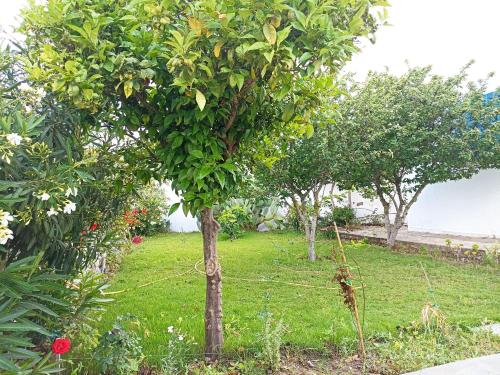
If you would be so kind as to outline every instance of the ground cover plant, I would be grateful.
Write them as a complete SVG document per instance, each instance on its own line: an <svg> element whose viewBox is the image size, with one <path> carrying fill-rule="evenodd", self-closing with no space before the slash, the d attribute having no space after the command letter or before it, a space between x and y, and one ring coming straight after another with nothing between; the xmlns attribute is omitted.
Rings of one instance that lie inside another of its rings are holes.
<svg viewBox="0 0 500 375"><path fill-rule="evenodd" d="M299 234L282 232L264 233L249 232L236 241L220 240L221 262L228 277L224 294L229 303L226 311L224 329L226 333L227 356L238 356L258 352L258 339L262 333L262 313L271 312L277 321L282 320L286 327L282 338L284 345L325 351L325 343L337 344L348 353L356 350L356 332L349 313L342 304L338 291L331 281L335 271L329 257L332 243L318 242L318 262L309 263L303 252L304 240ZM398 328L406 327L419 318L423 307L429 300L429 288L422 268L431 280L435 299L449 324L478 325L485 319L500 321L500 289L498 268L480 265L465 265L420 255L401 254L381 247L360 243L346 243L347 256L359 265L366 288L365 333L367 337L382 337L385 348L394 348L395 342L406 343L405 339L398 339ZM117 316L130 312L140 319L144 330L142 344L147 363L161 367L161 356L166 356L165 345L170 340L169 325L180 331L187 337L197 342L185 356L193 359L200 355L203 339L203 274L197 271L203 268L198 250L201 240L199 233L187 234L164 234L149 238L127 257L113 281L110 290L115 301L109 308L102 321L101 329L109 328ZM413 366L422 365L416 359ZM393 339L387 339L389 333Z"/></svg>

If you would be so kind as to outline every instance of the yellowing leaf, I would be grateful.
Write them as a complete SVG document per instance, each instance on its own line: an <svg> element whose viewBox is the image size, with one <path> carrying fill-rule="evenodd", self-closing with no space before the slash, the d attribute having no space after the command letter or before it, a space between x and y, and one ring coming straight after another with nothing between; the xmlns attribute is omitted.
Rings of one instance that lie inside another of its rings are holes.
<svg viewBox="0 0 500 375"><path fill-rule="evenodd" d="M196 101L201 111L203 111L204 108L206 104L206 99L204 95L201 91L197 90L196 91Z"/></svg>
<svg viewBox="0 0 500 375"><path fill-rule="evenodd" d="M193 17L189 17L188 22L190 28L194 31L197 36L201 35L202 23L197 18Z"/></svg>
<svg viewBox="0 0 500 375"><path fill-rule="evenodd" d="M266 39L270 44L275 44L276 42L277 35L276 30L274 26L268 23L266 23L263 28L263 32Z"/></svg>
<svg viewBox="0 0 500 375"><path fill-rule="evenodd" d="M127 99L133 92L133 82L129 80L124 83L124 93Z"/></svg>
<svg viewBox="0 0 500 375"><path fill-rule="evenodd" d="M281 17L279 16L273 16L270 21L271 24L276 28L280 26L281 21Z"/></svg>
<svg viewBox="0 0 500 375"><path fill-rule="evenodd" d="M83 89L83 94L85 98L85 99L90 100L92 99L93 94L93 90L91 89Z"/></svg>
<svg viewBox="0 0 500 375"><path fill-rule="evenodd" d="M219 58L221 50L223 44L220 42L218 42L214 47L214 54L216 58Z"/></svg>

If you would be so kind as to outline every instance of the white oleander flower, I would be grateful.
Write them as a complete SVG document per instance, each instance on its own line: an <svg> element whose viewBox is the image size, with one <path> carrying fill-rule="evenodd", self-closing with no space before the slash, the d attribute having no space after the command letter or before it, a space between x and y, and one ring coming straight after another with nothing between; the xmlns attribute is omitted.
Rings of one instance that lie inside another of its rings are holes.
<svg viewBox="0 0 500 375"><path fill-rule="evenodd" d="M178 338L179 341L183 341L184 340L184 336L183 335L179 335Z"/></svg>
<svg viewBox="0 0 500 375"><path fill-rule="evenodd" d="M173 333L174 331L174 327L173 326L169 326L167 329L168 333Z"/></svg>
<svg viewBox="0 0 500 375"><path fill-rule="evenodd" d="M45 192L43 193L38 197L43 201L46 201L50 199L50 195L48 193Z"/></svg>
<svg viewBox="0 0 500 375"><path fill-rule="evenodd" d="M4 227L8 227L9 222L14 220L14 217L8 212L1 210L0 211L0 226Z"/></svg>
<svg viewBox="0 0 500 375"><path fill-rule="evenodd" d="M68 201L68 203L64 206L63 211L63 212L67 214L71 214L72 212L76 210L76 204L74 202Z"/></svg>
<svg viewBox="0 0 500 375"><path fill-rule="evenodd" d="M69 187L66 191L65 194L66 197L69 197L71 195L77 196L78 190L76 187L74 188Z"/></svg>
<svg viewBox="0 0 500 375"><path fill-rule="evenodd" d="M47 216L49 216L50 217L58 214L58 211L56 210L52 207L51 206L50 210L47 211Z"/></svg>
<svg viewBox="0 0 500 375"><path fill-rule="evenodd" d="M7 141L13 145L17 145L16 146L20 144L23 138L23 137L16 133L9 133L11 134L7 134L6 137Z"/></svg>
<svg viewBox="0 0 500 375"><path fill-rule="evenodd" d="M13 239L14 238L12 230L11 230L8 228L4 227L0 227L0 245L5 245L9 239Z"/></svg>

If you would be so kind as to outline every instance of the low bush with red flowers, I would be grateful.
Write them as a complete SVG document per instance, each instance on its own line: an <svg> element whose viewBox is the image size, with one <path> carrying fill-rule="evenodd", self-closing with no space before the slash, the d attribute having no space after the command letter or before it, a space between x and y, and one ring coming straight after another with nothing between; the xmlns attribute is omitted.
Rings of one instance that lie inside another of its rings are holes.
<svg viewBox="0 0 500 375"><path fill-rule="evenodd" d="M141 189L131 205L131 209L125 211L123 218L125 222L129 225L130 231L132 236L147 236L168 231L169 227L169 223L167 218L168 208L167 194L161 185L157 184L151 184Z"/></svg>

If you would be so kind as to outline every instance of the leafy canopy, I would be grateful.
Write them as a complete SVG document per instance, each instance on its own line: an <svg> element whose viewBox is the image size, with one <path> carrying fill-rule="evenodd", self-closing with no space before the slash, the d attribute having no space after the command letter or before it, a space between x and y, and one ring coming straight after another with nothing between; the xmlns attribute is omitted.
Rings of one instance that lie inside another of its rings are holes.
<svg viewBox="0 0 500 375"><path fill-rule="evenodd" d="M481 168L499 165L498 154L499 140L498 99L485 104L484 98L486 81L479 84L467 82L467 67L457 75L447 78L431 74L431 67L411 68L399 78L387 72L370 74L365 82L352 84L350 95L341 104L343 118L337 125L338 142L335 142L345 172L344 181L349 186L366 187L392 193L395 186L400 186L404 193L416 192L433 183L469 177Z"/></svg>
<svg viewBox="0 0 500 375"><path fill-rule="evenodd" d="M277 124L288 123L295 115L301 96L294 93L297 79L337 70L356 51L355 39L364 35L371 37L377 22L371 11L372 7L388 5L382 0L202 0L189 2L177 0L116 0L49 0L47 5L33 5L25 11L22 31L26 36L26 66L33 82L38 82L58 96L59 100L71 102L88 113L88 124L107 123L119 134L131 132L155 144L153 161L161 165L161 175L173 181L172 188L182 192L186 206L193 212L218 202L238 184L241 165L237 162L238 151L247 145L254 146L264 135L272 133Z"/></svg>

